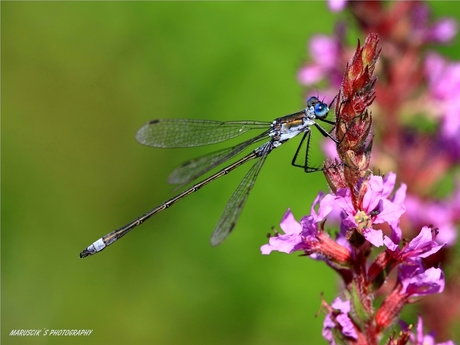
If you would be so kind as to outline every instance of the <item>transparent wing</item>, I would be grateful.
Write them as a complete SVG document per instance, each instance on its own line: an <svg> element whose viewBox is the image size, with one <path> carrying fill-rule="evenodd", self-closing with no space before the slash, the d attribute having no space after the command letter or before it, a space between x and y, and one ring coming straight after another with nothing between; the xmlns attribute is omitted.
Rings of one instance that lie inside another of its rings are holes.
<svg viewBox="0 0 460 345"><path fill-rule="evenodd" d="M222 243L226 239L233 229L241 213L243 207L247 199L252 188L269 152L270 152L269 147L270 143L267 143L262 150L267 152L261 156L251 168L245 176L229 200L223 213L211 237L211 245L216 246Z"/></svg>
<svg viewBox="0 0 460 345"><path fill-rule="evenodd" d="M225 141L243 134L252 129L266 129L270 126L270 122L244 121L223 122L207 120L181 119L159 119L151 121L139 129L136 135L136 140L143 145L162 148L169 148L190 147L206 145Z"/></svg>
<svg viewBox="0 0 460 345"><path fill-rule="evenodd" d="M179 184L181 186L189 183L221 164L240 153L249 146L268 137L268 131L267 131L251 139L232 147L216 151L190 160L185 162L171 173L168 178L168 182L171 184Z"/></svg>

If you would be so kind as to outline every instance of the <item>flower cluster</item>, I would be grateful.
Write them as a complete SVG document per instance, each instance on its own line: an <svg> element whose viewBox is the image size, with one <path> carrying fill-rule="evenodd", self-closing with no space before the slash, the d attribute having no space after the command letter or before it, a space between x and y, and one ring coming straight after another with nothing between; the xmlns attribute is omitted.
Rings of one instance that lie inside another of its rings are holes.
<svg viewBox="0 0 460 345"><path fill-rule="evenodd" d="M335 99L336 126L335 132L339 145L326 139L324 147L329 157L336 157L326 162L324 172L332 194L317 196L310 214L297 223L288 210L281 223L282 234L276 234L261 250L266 254L274 250L289 253L300 250L312 258L323 260L340 274L346 286L345 297L332 303L325 324L324 337L334 326L344 330L343 337L353 339L352 343L373 343L370 339L396 321L402 308L417 296L419 311L428 327L436 330L439 339L448 339L453 325L460 317L460 303L455 303L460 287L460 279L446 279L438 267L449 267L451 271L459 270L454 251L460 219L460 179L455 173L460 162L460 102L457 93L460 87L460 62L450 61L431 49L437 44L449 44L457 33L457 22L449 17L433 21L428 4L419 1L399 2L328 0L332 12L346 11L354 23L338 22L332 36L318 35L311 39L309 45L310 61L299 70L298 81L305 86L308 95L319 87L326 98ZM421 343L422 336L419 329L415 338L411 335L411 327L406 327L397 338L391 335L389 344ZM369 35L364 45L354 49L348 46L347 33L352 24L354 31ZM331 225L335 219L340 225L340 231L333 240L324 230L326 222ZM376 312L371 304L375 296L385 299ZM345 314L353 315L354 333L346 322ZM362 320L373 320L373 324L357 322L362 308L365 312ZM392 172L382 177L370 170ZM396 177L403 182L395 193ZM421 299L424 291L433 296ZM366 342L360 340L362 335L366 337Z"/></svg>
<svg viewBox="0 0 460 345"><path fill-rule="evenodd" d="M334 194L319 194L313 204L310 214L297 222L289 209L279 224L284 233L277 233L269 239L269 243L261 247L262 254L269 254L273 251L288 253L300 252L316 260L322 260L340 275L346 289L344 299L339 297L329 306L323 302L328 312L324 322L323 335L332 345L336 340L333 335L339 334L343 341L349 339L351 343L364 344L376 344L388 328L397 322L399 314L405 305L418 297L439 293L444 290L445 278L441 269L432 267L425 270L422 260L438 252L446 243L440 244L436 241L438 230L425 225L416 237L409 242L402 241L398 220L404 211L405 185L401 185L393 194L395 175L391 173L384 178L380 176L370 176L369 181L370 188L366 192L363 205L355 209L350 199L350 190L346 188L340 189ZM392 291L378 308L373 307L371 295L380 288L394 270L398 275ZM324 229L326 218L335 209L341 210L340 232L333 239ZM388 235L381 230L374 230L373 224L387 223L391 229ZM369 263L373 249L381 246L385 249ZM396 340L401 341L401 334Z"/></svg>
<svg viewBox="0 0 460 345"><path fill-rule="evenodd" d="M350 190L346 188L338 190L335 194L319 194L312 206L310 215L303 217L298 223L288 209L280 224L283 232L269 238L269 243L261 247L262 254L269 254L273 251L287 253L300 252L316 260L322 260L340 275L346 288L344 300L339 297L329 306L323 302L329 312L324 322L323 335L332 345L335 341L333 335L339 329L341 338L354 340L361 344L374 344L388 328L397 322L402 308L414 298L442 292L445 284L444 275L441 269L432 267L425 270L422 260L438 252L445 244L436 243L437 229L426 226L421 229L419 235L409 242L402 241L398 220L404 209L405 185L401 185L393 194L395 175L390 173L386 178L371 176L368 183L372 187L367 190L364 203L359 208L355 208L350 201ZM397 279L392 291L378 308L373 307L371 294L381 288L392 271L397 271ZM333 239L324 229L326 217L335 209L340 209L342 213L340 231ZM381 230L373 230L373 224L387 223L392 231L387 235ZM373 248L384 246L383 251L369 262ZM355 315L352 320L349 315ZM351 296L357 297L354 301Z"/></svg>
<svg viewBox="0 0 460 345"><path fill-rule="evenodd" d="M436 330L441 338L448 338L449 327L460 312L455 302L448 313L446 303L433 303L433 297L458 292L456 281L449 282L440 267L441 262L444 267L451 255L446 255L456 240L457 227L460 221L460 180L450 195L441 200L432 196L445 176L460 160L460 104L456 99L456 91L460 85L460 64L449 62L433 52L424 53L427 44L449 42L456 34L456 21L445 19L432 23L428 6L420 2L398 2L388 6L379 1L365 2L330 1L330 7L335 11L347 9L356 20L358 29L367 34L367 40L353 51L346 44L346 24L338 23L333 37L317 36L310 41L311 62L304 65L298 75L299 82L306 86L323 85L325 94L335 99L336 133L337 142L328 139L328 150L337 152L324 165L324 173L331 192L327 194L320 193L314 201L309 214L297 221L288 209L280 224L282 232L276 232L261 249L263 255L276 251L286 253L301 252L304 256L323 261L340 276L344 289L332 303L321 302L326 313L322 336L331 344L379 344L382 340L391 345L435 343L434 334L423 335L423 317L430 328ZM399 320L403 307L414 302L420 306L421 317L416 328ZM333 237L326 228L335 224L340 229ZM382 175L369 169L375 166L381 171L396 171ZM398 324L402 327L399 333L392 327ZM419 120L423 114L426 122Z"/></svg>

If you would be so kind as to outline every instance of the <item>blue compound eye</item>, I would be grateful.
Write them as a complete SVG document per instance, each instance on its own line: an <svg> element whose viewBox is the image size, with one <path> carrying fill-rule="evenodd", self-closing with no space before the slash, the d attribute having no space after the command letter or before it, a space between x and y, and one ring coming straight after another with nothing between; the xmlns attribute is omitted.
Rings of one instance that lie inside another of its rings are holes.
<svg viewBox="0 0 460 345"><path fill-rule="evenodd" d="M326 104L322 102L318 102L314 107L315 115L320 118L324 117L328 114L329 110L329 108Z"/></svg>

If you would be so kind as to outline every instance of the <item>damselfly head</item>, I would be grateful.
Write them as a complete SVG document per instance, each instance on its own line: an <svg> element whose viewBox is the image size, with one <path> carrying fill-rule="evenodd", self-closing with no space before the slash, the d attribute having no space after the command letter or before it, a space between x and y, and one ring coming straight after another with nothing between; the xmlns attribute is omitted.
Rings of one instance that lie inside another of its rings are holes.
<svg viewBox="0 0 460 345"><path fill-rule="evenodd" d="M321 101L316 97L313 96L308 99L307 104L307 109L313 110L314 116L321 119L326 117L330 109L329 108L327 104Z"/></svg>

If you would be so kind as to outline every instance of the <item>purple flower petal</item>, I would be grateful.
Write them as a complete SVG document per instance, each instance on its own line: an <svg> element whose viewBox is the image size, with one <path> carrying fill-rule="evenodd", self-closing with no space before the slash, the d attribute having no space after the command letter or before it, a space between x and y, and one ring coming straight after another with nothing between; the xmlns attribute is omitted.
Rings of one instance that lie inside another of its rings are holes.
<svg viewBox="0 0 460 345"><path fill-rule="evenodd" d="M331 140L325 140L321 143L321 147L323 152L327 158L332 159L339 158L337 151L337 147L336 143Z"/></svg>
<svg viewBox="0 0 460 345"><path fill-rule="evenodd" d="M440 245L433 240L432 229L426 226L421 229L421 230L418 236L411 240L407 246L401 251L401 255L407 258L425 258L439 251L445 244Z"/></svg>
<svg viewBox="0 0 460 345"><path fill-rule="evenodd" d="M319 82L324 76L325 78L325 73L323 67L318 65L313 64L310 64L303 66L298 73L297 78L298 82L303 85L312 85Z"/></svg>
<svg viewBox="0 0 460 345"><path fill-rule="evenodd" d="M364 211L370 212L374 210L383 196L384 187L383 182L383 178L380 176L372 176L370 179L368 184L369 188L365 194L363 199L363 203Z"/></svg>
<svg viewBox="0 0 460 345"><path fill-rule="evenodd" d="M301 234L302 228L300 224L296 221L293 215L289 209L284 215L280 223L280 227L286 234L278 234L275 236L269 238L269 243L261 247L262 254L267 255L273 251L277 251L287 253L291 253L299 249L302 244L302 238Z"/></svg>
<svg viewBox="0 0 460 345"><path fill-rule="evenodd" d="M316 216L316 222L320 222L324 220L329 213L334 209L335 201L335 196L331 194L327 194L321 199L320 204L318 211L318 213Z"/></svg>
<svg viewBox="0 0 460 345"><path fill-rule="evenodd" d="M401 183L400 188L396 191L392 201L397 204L403 204L406 198L407 186L405 183Z"/></svg>
<svg viewBox="0 0 460 345"><path fill-rule="evenodd" d="M430 40L435 42L442 43L446 43L452 40L456 35L458 30L457 23L454 19L450 18L446 18L436 22L431 29L429 35Z"/></svg>
<svg viewBox="0 0 460 345"><path fill-rule="evenodd" d="M301 235L296 234L289 235L282 235L274 236L269 239L269 244L263 245L261 248L261 253L265 255L269 254L273 251L277 251L289 254L297 250L297 248L302 241Z"/></svg>
<svg viewBox="0 0 460 345"><path fill-rule="evenodd" d="M350 302L349 300L342 301L340 297L337 297L333 302L331 305L332 308L339 310L343 313L347 313L351 311L351 307Z"/></svg>
<svg viewBox="0 0 460 345"><path fill-rule="evenodd" d="M419 269L415 271L412 271L412 274L402 278L400 277L401 282L402 286L402 293L405 293L415 297L418 296L423 296L436 293L440 293L444 290L445 282L444 275L441 269L432 267L423 272ZM404 276L404 265L400 265L400 272L403 272L402 276Z"/></svg>
<svg viewBox="0 0 460 345"><path fill-rule="evenodd" d="M392 172L388 172L383 179L383 188L382 197L383 197L387 198L392 192L395 186L396 180L396 174Z"/></svg>
<svg viewBox="0 0 460 345"><path fill-rule="evenodd" d="M374 224L378 224L386 222L390 224L397 224L401 216L405 211L405 207L401 205L396 204L383 198L380 202L380 208L381 210L377 216L374 220Z"/></svg>
<svg viewBox="0 0 460 345"><path fill-rule="evenodd" d="M285 234L300 234L300 233L302 229L301 225L296 221L290 209L288 209L286 213L284 215L280 223L280 226L282 230L283 230Z"/></svg>
<svg viewBox="0 0 460 345"><path fill-rule="evenodd" d="M312 57L318 64L326 69L331 69L336 67L338 55L339 55L339 46L337 41L332 37L325 35L315 35L310 41L309 47L310 53Z"/></svg>
<svg viewBox="0 0 460 345"><path fill-rule="evenodd" d="M367 228L363 230L363 235L367 241L368 241L376 247L381 247L384 243L383 234L381 230L376 230L368 228Z"/></svg>
<svg viewBox="0 0 460 345"><path fill-rule="evenodd" d="M351 201L351 193L349 189L344 188L337 191L335 201L337 206L338 205L346 214L350 215L354 215L356 212Z"/></svg>
<svg viewBox="0 0 460 345"><path fill-rule="evenodd" d="M386 247L391 251L394 252L399 249L399 246L392 241L389 237L385 236L384 237L383 242Z"/></svg>
<svg viewBox="0 0 460 345"><path fill-rule="evenodd" d="M395 223L397 224L390 224L391 232L391 240L394 242L392 243L398 244L401 242L402 236L402 231L399 225L399 222Z"/></svg>
<svg viewBox="0 0 460 345"><path fill-rule="evenodd" d="M418 316L418 322L415 330L415 334L411 334L410 339L411 344L430 345L454 345L456 344L452 341L448 341L440 343L436 343L435 340L434 332L430 332L430 333L425 335L423 329L423 320L421 316ZM404 331L408 329L407 325L404 329Z"/></svg>
<svg viewBox="0 0 460 345"><path fill-rule="evenodd" d="M347 2L347 0L328 0L328 6L332 13L333 12L339 12L343 10L346 6Z"/></svg>
<svg viewBox="0 0 460 345"><path fill-rule="evenodd" d="M351 319L348 315L351 309L350 302L349 300L342 301L338 296L331 305L332 308L339 311L339 314L333 313L329 313L326 317L323 324L323 337L326 330L331 330L337 327L336 323L332 320L334 320L340 325L341 329L336 331L340 331L344 335L349 338L356 339L358 338L354 325Z"/></svg>
<svg viewBox="0 0 460 345"><path fill-rule="evenodd" d="M459 214L459 210L460 200L457 200L455 195L442 201L430 201L420 200L417 196L408 195L405 202L406 208L406 214L414 225L422 227L423 225L430 224L434 224L439 229L439 233L436 239L437 243L446 243L446 245L451 246L455 244L458 234L456 224L457 214Z"/></svg>

